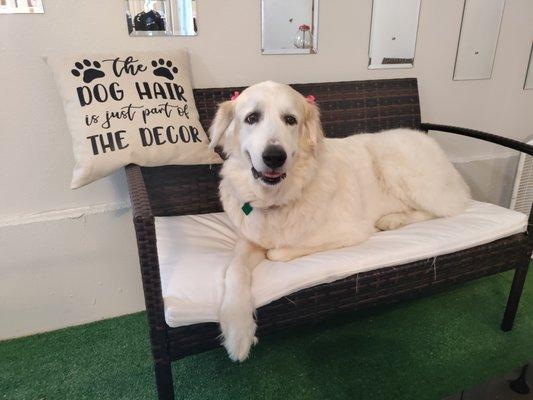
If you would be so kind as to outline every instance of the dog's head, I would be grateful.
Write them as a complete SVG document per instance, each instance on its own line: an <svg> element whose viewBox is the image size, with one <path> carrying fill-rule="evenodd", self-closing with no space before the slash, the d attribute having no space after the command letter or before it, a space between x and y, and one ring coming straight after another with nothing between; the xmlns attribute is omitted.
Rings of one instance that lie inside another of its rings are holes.
<svg viewBox="0 0 533 400"><path fill-rule="evenodd" d="M252 86L243 91L236 99L221 103L209 131L211 140L210 147L222 145L225 153L231 158L240 158L249 163L250 172L256 180L266 186L276 186L291 172L291 168L299 158L315 154L323 137L318 108L299 93L287 85L267 81Z"/></svg>

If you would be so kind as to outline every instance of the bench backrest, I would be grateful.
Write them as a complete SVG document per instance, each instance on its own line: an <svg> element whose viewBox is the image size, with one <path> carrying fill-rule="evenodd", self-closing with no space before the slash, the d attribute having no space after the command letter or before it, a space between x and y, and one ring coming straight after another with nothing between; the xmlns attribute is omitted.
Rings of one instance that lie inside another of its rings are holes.
<svg viewBox="0 0 533 400"><path fill-rule="evenodd" d="M313 94L321 111L322 126L327 137L340 138L363 132L373 132L402 127L418 129L420 125L420 109L417 82L414 78L302 84L290 85L304 95ZM154 216L197 214L222 211L218 198L219 166L199 165L201 166L181 166L143 167L142 171ZM242 87L195 89L194 93L196 104L202 124L207 131L219 103L228 99L235 90L242 91Z"/></svg>

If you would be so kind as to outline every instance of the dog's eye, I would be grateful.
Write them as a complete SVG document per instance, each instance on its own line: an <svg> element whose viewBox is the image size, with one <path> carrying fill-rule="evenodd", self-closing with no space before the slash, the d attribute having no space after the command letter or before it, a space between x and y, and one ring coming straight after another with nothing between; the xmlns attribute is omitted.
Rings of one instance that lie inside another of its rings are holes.
<svg viewBox="0 0 533 400"><path fill-rule="evenodd" d="M251 124L251 125L256 123L259 121L260 115L258 112L252 112L246 116L245 121L247 124Z"/></svg>
<svg viewBox="0 0 533 400"><path fill-rule="evenodd" d="M283 117L286 124L291 125L295 125L297 122L296 118L292 115L286 115Z"/></svg>

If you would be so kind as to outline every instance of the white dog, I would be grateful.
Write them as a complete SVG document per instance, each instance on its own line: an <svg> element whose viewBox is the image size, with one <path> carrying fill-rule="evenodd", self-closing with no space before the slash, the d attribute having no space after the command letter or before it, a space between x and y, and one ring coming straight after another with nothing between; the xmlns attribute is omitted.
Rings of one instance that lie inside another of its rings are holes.
<svg viewBox="0 0 533 400"><path fill-rule="evenodd" d="M466 206L470 196L469 189L435 141L422 132L405 129L398 129L375 134L359 134L343 139L324 139L317 107L289 86L272 82L263 82L247 88L238 98L221 103L210 129L211 147L221 144L228 157L221 171L220 194L224 209L240 233L241 238L236 246L234 257L226 272L224 296L220 311L220 323L226 349L233 360L244 360L255 342L254 304L251 292L251 270L266 257L276 261L285 261L308 254L357 244L367 240L376 230L388 230L437 217L451 216L461 212Z"/></svg>

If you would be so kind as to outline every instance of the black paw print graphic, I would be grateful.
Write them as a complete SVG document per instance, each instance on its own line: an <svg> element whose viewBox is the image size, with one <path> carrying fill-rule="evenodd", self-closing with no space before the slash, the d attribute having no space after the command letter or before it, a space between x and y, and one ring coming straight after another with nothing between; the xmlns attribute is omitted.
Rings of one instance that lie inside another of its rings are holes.
<svg viewBox="0 0 533 400"><path fill-rule="evenodd" d="M170 80L174 80L174 74L178 73L178 68L176 67L172 67L172 62L170 61L166 61L166 64L163 59L159 59L158 61L153 60L151 64L155 68L153 72L154 75L164 77Z"/></svg>
<svg viewBox="0 0 533 400"><path fill-rule="evenodd" d="M83 62L75 62L75 69L72 69L71 72L74 76L79 77L83 74L83 82L87 83L91 83L93 80L101 78L105 76L104 72L100 70L101 64L97 61L92 62L84 58Z"/></svg>

